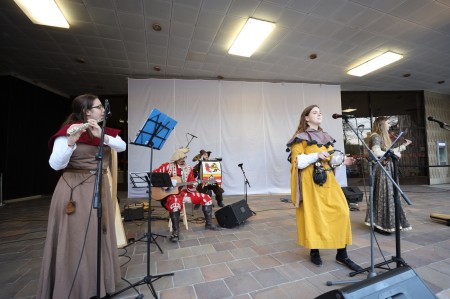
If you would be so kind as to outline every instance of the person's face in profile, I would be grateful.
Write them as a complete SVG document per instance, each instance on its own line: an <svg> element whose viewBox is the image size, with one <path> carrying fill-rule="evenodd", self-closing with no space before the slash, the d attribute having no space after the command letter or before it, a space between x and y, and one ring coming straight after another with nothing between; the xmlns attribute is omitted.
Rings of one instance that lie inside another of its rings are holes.
<svg viewBox="0 0 450 299"><path fill-rule="evenodd" d="M94 100L93 105L91 108L92 109L87 110L86 113L88 119L94 119L99 120L104 118L104 114L105 110L104 107L99 99L98 98Z"/></svg>
<svg viewBox="0 0 450 299"><path fill-rule="evenodd" d="M184 166L186 164L185 159L186 161L186 157L184 157L182 158L177 160L176 163L180 166Z"/></svg>
<svg viewBox="0 0 450 299"><path fill-rule="evenodd" d="M391 124L390 120L386 120L384 123L384 128L386 132L389 131Z"/></svg>

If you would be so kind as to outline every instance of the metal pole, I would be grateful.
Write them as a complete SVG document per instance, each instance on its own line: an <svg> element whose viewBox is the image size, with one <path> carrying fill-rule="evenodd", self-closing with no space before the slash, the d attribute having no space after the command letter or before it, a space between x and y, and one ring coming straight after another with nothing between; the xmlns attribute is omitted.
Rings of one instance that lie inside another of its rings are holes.
<svg viewBox="0 0 450 299"><path fill-rule="evenodd" d="M3 203L3 187L2 189L3 183L3 173L0 173L0 207L7 205Z"/></svg>

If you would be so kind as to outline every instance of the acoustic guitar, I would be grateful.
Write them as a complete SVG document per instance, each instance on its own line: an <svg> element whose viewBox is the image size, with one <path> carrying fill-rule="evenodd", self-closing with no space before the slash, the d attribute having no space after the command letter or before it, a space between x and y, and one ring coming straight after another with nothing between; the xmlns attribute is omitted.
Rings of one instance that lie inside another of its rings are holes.
<svg viewBox="0 0 450 299"><path fill-rule="evenodd" d="M196 183L203 183L203 182L211 184L218 183L213 179L203 180L199 180L188 182L182 182L181 177L177 176L170 178L177 180L177 182L176 186L168 188L166 187L151 187L151 193L152 191L151 197L153 200L160 201L164 199L166 197L171 195L175 195L179 193L179 187L183 186L192 185Z"/></svg>

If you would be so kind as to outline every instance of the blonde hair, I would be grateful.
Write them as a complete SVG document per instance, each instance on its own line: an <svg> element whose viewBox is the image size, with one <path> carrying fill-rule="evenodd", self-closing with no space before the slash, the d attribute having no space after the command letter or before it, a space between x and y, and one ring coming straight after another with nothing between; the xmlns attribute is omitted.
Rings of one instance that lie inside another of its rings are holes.
<svg viewBox="0 0 450 299"><path fill-rule="evenodd" d="M377 117L374 122L372 128L372 132L371 136L375 134L378 134L381 138L382 142L381 147L382 150L385 150L391 146L392 142L390 137L389 132L385 125L386 121L388 121L390 117L386 117L382 116L384 117Z"/></svg>

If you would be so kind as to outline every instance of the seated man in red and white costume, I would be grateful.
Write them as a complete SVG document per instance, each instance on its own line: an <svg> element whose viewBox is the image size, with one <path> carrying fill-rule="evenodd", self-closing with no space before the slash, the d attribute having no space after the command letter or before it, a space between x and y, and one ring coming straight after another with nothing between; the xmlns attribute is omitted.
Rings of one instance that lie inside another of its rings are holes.
<svg viewBox="0 0 450 299"><path fill-rule="evenodd" d="M212 201L209 195L197 192L196 188L197 184L192 167L186 163L186 155L189 150L188 148L181 148L176 150L171 157L169 162L164 163L152 171L155 172L164 172L169 174L171 178L176 178L179 180L172 179L172 184L178 183L181 179L181 186L177 187L179 192L168 196L161 200L161 205L169 211L169 215L171 219L173 227L172 235L169 237L172 242L177 242L179 239L179 231L180 213L183 207L183 202L188 202L201 205L205 219L205 229L214 230L219 230L221 229L212 223ZM188 182L192 182L192 184L184 184Z"/></svg>

